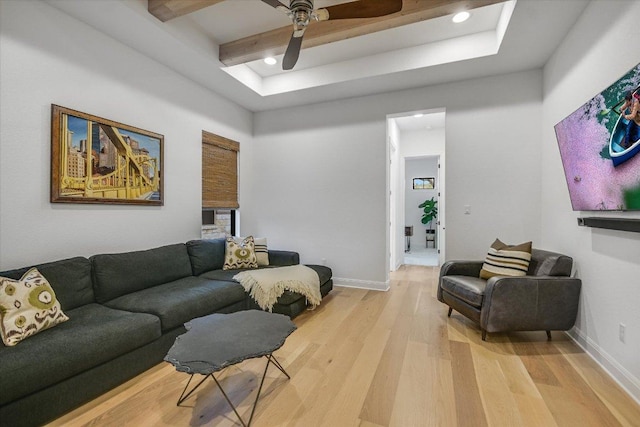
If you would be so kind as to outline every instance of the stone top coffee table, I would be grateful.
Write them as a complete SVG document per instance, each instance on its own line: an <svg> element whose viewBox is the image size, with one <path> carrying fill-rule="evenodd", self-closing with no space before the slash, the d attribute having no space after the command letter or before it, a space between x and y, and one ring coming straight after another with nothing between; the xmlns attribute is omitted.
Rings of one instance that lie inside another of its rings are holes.
<svg viewBox="0 0 640 427"><path fill-rule="evenodd" d="M284 315L255 310L248 310L227 314L215 314L194 319L184 324L188 332L177 337L175 342L164 359L175 366L177 371L192 374L177 403L178 406L185 400L209 377L213 379L244 427L248 427L251 423L269 365L273 364L285 375L290 378L284 369L275 358L272 353L283 345L286 339L296 328L290 318ZM259 388L254 403L248 423L244 422L213 373L248 359L266 357L267 361ZM185 395L194 374L206 375L203 379Z"/></svg>

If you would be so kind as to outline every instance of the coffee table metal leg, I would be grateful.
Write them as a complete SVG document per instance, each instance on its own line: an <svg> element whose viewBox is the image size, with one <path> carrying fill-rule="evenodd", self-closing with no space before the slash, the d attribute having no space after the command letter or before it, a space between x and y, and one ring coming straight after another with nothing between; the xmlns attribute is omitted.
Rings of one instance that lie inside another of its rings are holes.
<svg viewBox="0 0 640 427"><path fill-rule="evenodd" d="M247 427L249 426L251 421L249 421L249 424L245 424L245 423L237 411L236 408L230 400L221 385L215 377L215 376L211 375L218 387L229 404L240 421L243 426L243 427ZM254 405L254 411L255 409L255 403ZM252 414L253 416L253 411Z"/></svg>
<svg viewBox="0 0 640 427"><path fill-rule="evenodd" d="M252 411L250 417L248 425L250 425L256 408L257 404L266 375L268 368L270 363L274 363L272 361L273 356L270 354L265 357L267 357L267 361L263 375L254 403ZM276 366L277 367L282 371L282 370L278 363ZM289 379L289 375L285 373Z"/></svg>
<svg viewBox="0 0 640 427"><path fill-rule="evenodd" d="M191 390L185 395L185 393L193 377L193 373L191 376L180 396L177 403L177 407L185 400L209 377L213 379L227 401L240 421L243 427L249 427L251 424L266 376L268 370L269 364L273 364L289 379L291 378L282 366L272 354L266 355L267 361L260 384L249 419L249 423L245 423L237 411L237 410L229 398L219 382L213 374L208 374Z"/></svg>
<svg viewBox="0 0 640 427"><path fill-rule="evenodd" d="M273 354L270 354L266 356L268 359L268 363L273 363L289 380L290 378L290 377L288 373L286 372L282 366L277 360Z"/></svg>
<svg viewBox="0 0 640 427"><path fill-rule="evenodd" d="M191 375L177 402L177 406L181 406L179 405L190 396L207 378L207 377L211 376L213 377L212 373L207 375L188 393L185 397L185 392L187 389L192 379L194 374L191 374Z"/></svg>

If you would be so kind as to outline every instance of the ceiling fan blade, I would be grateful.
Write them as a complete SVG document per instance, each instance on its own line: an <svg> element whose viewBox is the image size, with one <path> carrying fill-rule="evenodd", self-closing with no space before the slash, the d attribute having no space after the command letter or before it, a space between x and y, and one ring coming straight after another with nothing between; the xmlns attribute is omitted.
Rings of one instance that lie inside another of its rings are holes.
<svg viewBox="0 0 640 427"><path fill-rule="evenodd" d="M320 8L317 12L320 20L326 20L366 18L370 18L384 16L398 12L402 10L403 0L361 0L352 2L340 4L328 7L324 9L329 13L327 18Z"/></svg>
<svg viewBox="0 0 640 427"><path fill-rule="evenodd" d="M291 70L295 65L299 57L302 42L304 33L304 29L300 31L294 31L291 38L283 59L283 70Z"/></svg>
<svg viewBox="0 0 640 427"><path fill-rule="evenodd" d="M262 0L262 2L263 2L274 8L287 12L289 11L289 8L278 0Z"/></svg>

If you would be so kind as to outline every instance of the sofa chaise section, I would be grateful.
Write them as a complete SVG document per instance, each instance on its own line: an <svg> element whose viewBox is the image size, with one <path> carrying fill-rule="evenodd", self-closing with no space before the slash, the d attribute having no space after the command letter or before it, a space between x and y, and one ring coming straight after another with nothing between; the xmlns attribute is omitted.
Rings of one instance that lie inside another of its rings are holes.
<svg viewBox="0 0 640 427"><path fill-rule="evenodd" d="M193 240L186 243L191 261L193 274L201 278L237 284L242 290L242 287L233 280L234 276L244 270L224 270L225 238L205 240ZM272 308L273 313L285 314L292 318L303 312L307 307L307 302L304 296L298 293L286 290ZM299 253L293 251L273 250L268 250L269 265L260 268L271 268L295 265L300 263ZM320 285L320 293L324 297L333 289L332 272L329 267L318 265L306 265L318 274ZM247 309L260 309L255 301L247 295Z"/></svg>

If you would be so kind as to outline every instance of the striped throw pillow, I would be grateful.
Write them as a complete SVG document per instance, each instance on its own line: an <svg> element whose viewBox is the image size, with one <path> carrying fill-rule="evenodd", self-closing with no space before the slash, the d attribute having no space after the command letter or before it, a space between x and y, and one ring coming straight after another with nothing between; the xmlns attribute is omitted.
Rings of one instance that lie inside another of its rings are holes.
<svg viewBox="0 0 640 427"><path fill-rule="evenodd" d="M255 250L258 266L265 266L269 265L269 261L267 243L267 238L254 238L255 246Z"/></svg>
<svg viewBox="0 0 640 427"><path fill-rule="evenodd" d="M528 242L517 245L508 245L496 239L489 249L487 256L480 272L480 278L484 279L488 279L494 276L526 276L531 258L532 242Z"/></svg>

